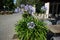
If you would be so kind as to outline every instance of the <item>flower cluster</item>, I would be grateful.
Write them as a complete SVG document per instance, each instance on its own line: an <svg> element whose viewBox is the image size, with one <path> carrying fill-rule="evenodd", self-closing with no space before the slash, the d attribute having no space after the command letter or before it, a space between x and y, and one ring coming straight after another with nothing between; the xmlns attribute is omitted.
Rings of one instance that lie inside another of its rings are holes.
<svg viewBox="0 0 60 40"><path fill-rule="evenodd" d="M30 22L28 23L27 24L28 28L29 28L33 29L35 26L34 22Z"/></svg>
<svg viewBox="0 0 60 40"><path fill-rule="evenodd" d="M43 13L45 13L47 9L45 6L42 6L41 9Z"/></svg>

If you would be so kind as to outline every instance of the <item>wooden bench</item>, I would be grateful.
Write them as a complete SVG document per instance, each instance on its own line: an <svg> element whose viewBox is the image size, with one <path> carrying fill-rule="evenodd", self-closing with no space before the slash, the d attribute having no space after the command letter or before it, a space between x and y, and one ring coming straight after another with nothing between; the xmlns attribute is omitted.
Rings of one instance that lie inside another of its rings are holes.
<svg viewBox="0 0 60 40"><path fill-rule="evenodd" d="M49 31L47 33L47 40L50 40L54 38L52 37L60 37L60 25L48 25L48 29Z"/></svg>
<svg viewBox="0 0 60 40"><path fill-rule="evenodd" d="M48 28L51 32L56 33L60 33L60 25L51 25L49 26L48 27Z"/></svg>

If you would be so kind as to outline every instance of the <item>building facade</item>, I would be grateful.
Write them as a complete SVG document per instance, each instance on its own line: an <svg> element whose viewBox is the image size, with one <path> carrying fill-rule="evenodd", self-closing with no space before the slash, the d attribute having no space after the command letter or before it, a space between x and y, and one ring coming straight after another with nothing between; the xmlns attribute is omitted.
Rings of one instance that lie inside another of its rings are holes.
<svg viewBox="0 0 60 40"><path fill-rule="evenodd" d="M57 18L55 17L59 18L60 16L60 0L43 0L41 1L45 2L45 6L47 2L48 4L49 2L49 6L47 3L49 9L48 10L48 14L51 14L51 17Z"/></svg>

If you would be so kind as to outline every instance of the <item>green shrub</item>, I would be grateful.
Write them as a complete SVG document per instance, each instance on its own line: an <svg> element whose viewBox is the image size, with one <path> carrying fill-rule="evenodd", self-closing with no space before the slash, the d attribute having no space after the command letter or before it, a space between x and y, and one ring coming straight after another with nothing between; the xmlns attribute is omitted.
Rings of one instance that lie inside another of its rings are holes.
<svg viewBox="0 0 60 40"><path fill-rule="evenodd" d="M23 18L21 21L20 19L16 25L16 30L19 40L46 40L46 35L47 29L45 25L42 21L39 20L34 18L31 16L32 17ZM31 24L29 25L29 23L33 23ZM33 25L32 26L32 24L33 24ZM31 25L31 28L30 26ZM29 27L30 27L30 28L29 29Z"/></svg>
<svg viewBox="0 0 60 40"><path fill-rule="evenodd" d="M36 12L37 14L41 13L41 7L45 4L43 3L39 0L36 4Z"/></svg>
<svg viewBox="0 0 60 40"><path fill-rule="evenodd" d="M32 16L31 14L25 13L22 15L24 19L25 18Z"/></svg>

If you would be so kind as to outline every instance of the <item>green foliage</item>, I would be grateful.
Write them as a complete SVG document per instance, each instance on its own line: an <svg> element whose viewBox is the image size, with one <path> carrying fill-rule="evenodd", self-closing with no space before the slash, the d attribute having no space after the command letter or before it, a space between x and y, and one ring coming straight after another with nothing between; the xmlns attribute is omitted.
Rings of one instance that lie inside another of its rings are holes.
<svg viewBox="0 0 60 40"><path fill-rule="evenodd" d="M32 15L30 14L23 14L22 16L25 18L30 17Z"/></svg>
<svg viewBox="0 0 60 40"><path fill-rule="evenodd" d="M47 10L40 10L40 13L43 14L44 13L45 15L46 11Z"/></svg>
<svg viewBox="0 0 60 40"><path fill-rule="evenodd" d="M16 6L20 6L22 0L16 0Z"/></svg>
<svg viewBox="0 0 60 40"><path fill-rule="evenodd" d="M41 0L17 0L16 3L17 6L20 6L20 4L25 4L36 5L36 4L41 2Z"/></svg>
<svg viewBox="0 0 60 40"><path fill-rule="evenodd" d="M25 12L22 16L23 16L23 18L31 17L33 15L29 14L27 13L29 12Z"/></svg>
<svg viewBox="0 0 60 40"><path fill-rule="evenodd" d="M6 6L5 7L4 9L7 10L12 10L16 7L15 6L13 2L13 0L2 0L0 1L1 3L0 2L1 6L0 7Z"/></svg>
<svg viewBox="0 0 60 40"><path fill-rule="evenodd" d="M6 6L8 6L8 10L13 10L15 6L14 5L13 0L6 0Z"/></svg>
<svg viewBox="0 0 60 40"><path fill-rule="evenodd" d="M16 3L17 6L20 6L20 4L29 4L34 5L35 4L35 0L17 0Z"/></svg>
<svg viewBox="0 0 60 40"><path fill-rule="evenodd" d="M31 17L23 18L21 21L20 19L16 25L16 30L19 40L46 40L46 35L47 29L44 23L43 22L39 20L34 18L35 17L29 16ZM32 20L35 24L35 27L33 28L34 29L28 28L27 23L31 22Z"/></svg>
<svg viewBox="0 0 60 40"><path fill-rule="evenodd" d="M4 9L3 8L4 3L2 2L5 0L0 0L0 11Z"/></svg>
<svg viewBox="0 0 60 40"><path fill-rule="evenodd" d="M36 5L36 11L38 14L42 12L41 7L45 4L39 0L37 0Z"/></svg>

